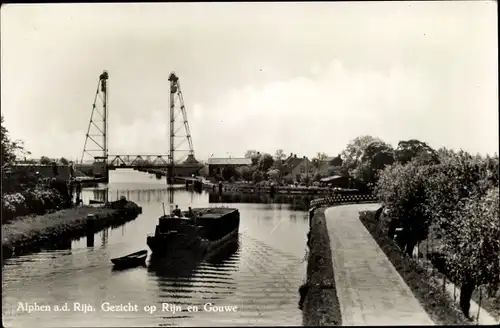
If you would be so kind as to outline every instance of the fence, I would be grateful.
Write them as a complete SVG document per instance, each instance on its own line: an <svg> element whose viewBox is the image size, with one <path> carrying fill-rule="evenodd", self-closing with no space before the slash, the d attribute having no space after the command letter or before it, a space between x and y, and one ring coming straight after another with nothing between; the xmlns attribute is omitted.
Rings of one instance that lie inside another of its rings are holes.
<svg viewBox="0 0 500 328"><path fill-rule="evenodd" d="M435 255L437 255L436 249L440 241L435 239L432 229L428 237L425 241L417 243L416 248L411 257L411 261L430 274L435 283L442 288L442 292L447 294L451 297L455 303L459 304L460 293L460 289L455 282L451 281L447 276L447 271L445 259ZM475 289L478 294L477 301L471 298L470 317L478 326L480 324L481 312L481 305L483 298L484 286L479 286ZM404 256L408 256L404 251ZM400 247L402 252L405 250ZM487 324L492 324L488 322Z"/></svg>
<svg viewBox="0 0 500 328"><path fill-rule="evenodd" d="M441 289L444 294L448 294L458 305L460 300L460 288L452 281L447 276L447 270L444 258L440 253L440 240L436 237L436 233L431 226L427 239L418 243L415 247L410 257L405 251L405 247L398 242L397 233L403 229L396 228L394 239L404 258L410 266L417 270L423 270L430 275L433 285ZM470 317L474 320L476 324L492 324L485 314L481 318L482 311L481 304L486 292L483 286L476 287L476 298L471 300ZM382 231L387 232L388 217L381 217L378 221L378 228Z"/></svg>
<svg viewBox="0 0 500 328"><path fill-rule="evenodd" d="M332 205L345 204L368 203L374 203L378 202L377 198L373 195L369 194L362 194L346 195L338 194L328 197L315 199L310 202L310 207L318 207Z"/></svg>

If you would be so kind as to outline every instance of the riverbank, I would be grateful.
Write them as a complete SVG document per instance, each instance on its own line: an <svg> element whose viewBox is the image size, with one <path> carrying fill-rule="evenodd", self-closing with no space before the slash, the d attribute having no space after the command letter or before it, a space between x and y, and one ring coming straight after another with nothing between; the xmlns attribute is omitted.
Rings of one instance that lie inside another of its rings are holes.
<svg viewBox="0 0 500 328"><path fill-rule="evenodd" d="M85 236L87 232L87 227L88 215L94 215L95 218L92 232L97 232L107 227L121 224L135 219L142 210L137 204L127 201L123 207L117 208L108 208L100 207L82 206L61 210L56 212L43 215L19 217L14 221L2 225L2 257L5 259L34 251L62 239L71 239Z"/></svg>
<svg viewBox="0 0 500 328"><path fill-rule="evenodd" d="M223 186L223 194L229 194L233 193L242 194L270 194L272 190L273 194L292 195L319 195L323 196L339 194L347 195L348 194L355 194L359 193L358 191L348 190L335 190L331 188L316 187L310 186L311 187L300 186L296 187L284 186L275 186L273 187L261 185L234 184L224 183ZM203 188L215 192L219 192L218 185L207 182L203 182Z"/></svg>
<svg viewBox="0 0 500 328"><path fill-rule="evenodd" d="M68 206L67 201L61 194L61 193L54 189L39 188L29 188L20 192L8 193L2 194L2 208L1 212L2 216L2 224L17 220L17 218L29 215L42 215L48 212L60 209Z"/></svg>
<svg viewBox="0 0 500 328"><path fill-rule="evenodd" d="M450 296L446 293L432 277L428 271L423 268L415 261L404 255L395 242L387 236L387 233L383 231L376 220L374 211L367 211L359 213L359 218L361 222L368 231L408 286L415 297L419 302L432 320L439 325L470 325L473 323L466 318Z"/></svg>
<svg viewBox="0 0 500 328"><path fill-rule="evenodd" d="M301 296L301 306L303 314L303 325L308 326L342 325L342 320L339 302L336 291L330 243L324 212L325 208L319 208L310 221L310 229L308 241L309 253L307 268L307 283L300 288Z"/></svg>

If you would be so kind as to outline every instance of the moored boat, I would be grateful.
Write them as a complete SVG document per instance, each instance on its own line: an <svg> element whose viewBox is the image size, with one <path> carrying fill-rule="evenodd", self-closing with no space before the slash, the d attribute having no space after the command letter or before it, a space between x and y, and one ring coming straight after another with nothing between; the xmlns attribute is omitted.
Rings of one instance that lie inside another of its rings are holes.
<svg viewBox="0 0 500 328"><path fill-rule="evenodd" d="M148 250L142 250L137 252L129 254L122 257L111 259L111 261L114 265L116 267L131 267L140 265L145 264L146 259L148 254Z"/></svg>
<svg viewBox="0 0 500 328"><path fill-rule="evenodd" d="M219 246L234 237L238 235L240 219L240 214L238 210L234 208L199 208L192 210L192 217L180 217L169 215L164 215L159 218L159 222L156 227L155 234L147 236L147 244L151 250L155 255L161 255L174 254L185 251L200 253L206 253Z"/></svg>

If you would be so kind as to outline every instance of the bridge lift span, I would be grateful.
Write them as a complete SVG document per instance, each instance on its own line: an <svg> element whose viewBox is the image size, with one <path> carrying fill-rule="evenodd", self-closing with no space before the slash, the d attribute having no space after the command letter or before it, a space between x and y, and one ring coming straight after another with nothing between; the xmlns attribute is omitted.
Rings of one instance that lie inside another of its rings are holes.
<svg viewBox="0 0 500 328"><path fill-rule="evenodd" d="M99 76L98 84L90 117L80 164L92 160L94 176L109 180L109 171L118 168L152 168L167 169L167 178L170 182L175 173L175 167L186 167L201 168L200 164L195 158L193 145L186 110L178 76L173 72L169 75L170 89L170 98L169 151L168 155L147 154L133 155L109 155L108 124L108 83L109 75L106 70ZM179 159L174 158L175 153L188 153ZM178 116L182 115L182 124L176 124ZM188 149L179 148L187 141ZM181 129L184 133L180 134Z"/></svg>

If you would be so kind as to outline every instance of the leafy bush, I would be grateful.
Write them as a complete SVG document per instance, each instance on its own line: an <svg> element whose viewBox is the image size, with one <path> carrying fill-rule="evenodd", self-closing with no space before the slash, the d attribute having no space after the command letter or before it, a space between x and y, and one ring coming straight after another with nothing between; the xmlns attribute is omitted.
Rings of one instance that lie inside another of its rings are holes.
<svg viewBox="0 0 500 328"><path fill-rule="evenodd" d="M475 286L486 285L495 286L500 283L500 242L498 237L500 233L499 206L499 161L497 155L490 157L473 156L465 151L456 152L442 148L436 152L438 159L430 164L416 157L406 164L396 163L382 171L376 189L377 195L394 217L399 219L403 228L403 238L409 255L415 242L426 238L431 223L441 240L446 269L452 280L466 285L471 283Z"/></svg>
<svg viewBox="0 0 500 328"><path fill-rule="evenodd" d="M17 217L32 214L38 214L40 215L45 213L49 210L64 207L65 200L60 193L53 189L43 189L39 187L39 188L28 189L21 192L11 193L2 195L2 222L8 222Z"/></svg>
<svg viewBox="0 0 500 328"><path fill-rule="evenodd" d="M441 221L448 221L446 226L453 226L453 229L449 229L442 235L443 247L447 265L451 274L456 281L464 282L469 274L476 285L498 284L500 279L500 248L499 187L489 189L483 197L478 194L462 200L452 216L441 219Z"/></svg>
<svg viewBox="0 0 500 328"><path fill-rule="evenodd" d="M256 171L253 172L252 176L252 180L256 183L257 183L263 180L263 175L261 171L256 170Z"/></svg>
<svg viewBox="0 0 500 328"><path fill-rule="evenodd" d="M382 171L376 189L376 194L390 212L392 216L400 219L408 255L412 253L413 249L417 242L424 240L427 237L431 220L426 192L426 188L427 178L432 168L428 166L417 166L414 162L410 162L407 166L398 163L391 166Z"/></svg>

